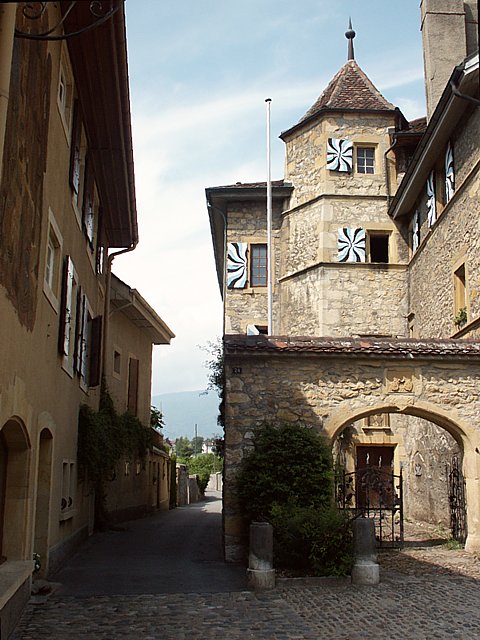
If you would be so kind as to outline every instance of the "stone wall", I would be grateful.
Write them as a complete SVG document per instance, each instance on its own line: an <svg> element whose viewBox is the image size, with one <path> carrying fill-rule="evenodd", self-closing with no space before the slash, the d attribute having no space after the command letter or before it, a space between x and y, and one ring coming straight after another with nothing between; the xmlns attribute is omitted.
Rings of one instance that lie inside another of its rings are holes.
<svg viewBox="0 0 480 640"><path fill-rule="evenodd" d="M309 123L286 138L285 179L293 183L295 189L289 206L294 207L324 193L347 196L368 194L372 196L386 195L386 188L383 161L384 154L390 145L387 130L395 125L395 114L343 114L326 114L320 122ZM329 137L349 139L357 143L376 146L376 159L375 175L360 175L332 172L326 170L326 155L327 141Z"/></svg>
<svg viewBox="0 0 480 640"><path fill-rule="evenodd" d="M399 412L429 419L457 433L469 458L469 473L476 477L474 447L480 444L480 434L477 430L479 407L478 390L480 382L480 369L474 364L445 365L438 363L410 365L384 361L363 361L350 358L333 359L323 356L289 353L282 357L257 354L253 356L227 355L224 500L225 543L227 560L241 560L244 556L246 541L246 525L236 499L235 479L245 454L252 448L255 429L264 422L300 422L332 437L345 426L370 413ZM431 429L419 449L439 445L439 451L448 447L442 438L436 441L437 431ZM477 505L475 497L472 492L470 523L475 522ZM409 451L414 452L414 435L408 444Z"/></svg>
<svg viewBox="0 0 480 640"><path fill-rule="evenodd" d="M240 289L227 289L225 297L225 330L226 334L245 333L248 324L267 325L267 287L251 287L249 281L246 288ZM235 202L228 205L228 223L227 242L245 242L249 244L260 243L267 243L266 200L259 199L255 201ZM272 208L273 275L275 280L279 277L280 271L279 232L281 221L281 206L276 201ZM278 318L278 311L275 306L274 313L274 320ZM278 287L274 291L275 299L278 294Z"/></svg>
<svg viewBox="0 0 480 640"><path fill-rule="evenodd" d="M432 423L422 419L408 416L408 422L404 431L404 442L406 457L406 463L404 469L404 508L405 516L408 520L432 524L448 530L449 523L448 475L447 465L451 464L454 456L458 456L462 468L462 453L459 445L453 437L443 429Z"/></svg>
<svg viewBox="0 0 480 640"><path fill-rule="evenodd" d="M282 283L281 314L281 335L312 335L337 336L377 334L399 336L406 336L406 320L408 305L407 282L407 267L391 265L370 265L359 263L344 263L340 264L325 264L310 270L294 278L290 278Z"/></svg>
<svg viewBox="0 0 480 640"><path fill-rule="evenodd" d="M477 109L468 119L469 129L465 128L459 133L454 143L456 175L456 193L439 217L436 223L428 233L424 224L422 232L425 236L421 245L411 260L409 277L410 299L410 311L415 314L414 321L415 335L419 337L434 335L441 337L449 337L457 331L454 321L455 312L454 271L460 264L465 263L467 286L467 312L469 321L480 317L480 265L478 258L480 247L480 226L475 222L480 216L480 175L478 171L478 151L475 147L475 142L480 135L480 114Z"/></svg>

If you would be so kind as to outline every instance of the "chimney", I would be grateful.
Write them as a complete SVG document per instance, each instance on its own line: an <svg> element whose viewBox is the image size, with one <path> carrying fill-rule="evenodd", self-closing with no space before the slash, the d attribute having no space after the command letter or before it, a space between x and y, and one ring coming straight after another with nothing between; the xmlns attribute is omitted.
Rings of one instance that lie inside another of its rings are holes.
<svg viewBox="0 0 480 640"><path fill-rule="evenodd" d="M478 0L464 0L464 4L466 23L466 34L467 56L468 56L476 52L478 48L479 33L478 28Z"/></svg>
<svg viewBox="0 0 480 640"><path fill-rule="evenodd" d="M429 120L455 67L463 61L467 54L466 13L463 0L421 0L421 25L423 45L425 82L427 110L427 120ZM469 0L468 6L470 17L476 0Z"/></svg>

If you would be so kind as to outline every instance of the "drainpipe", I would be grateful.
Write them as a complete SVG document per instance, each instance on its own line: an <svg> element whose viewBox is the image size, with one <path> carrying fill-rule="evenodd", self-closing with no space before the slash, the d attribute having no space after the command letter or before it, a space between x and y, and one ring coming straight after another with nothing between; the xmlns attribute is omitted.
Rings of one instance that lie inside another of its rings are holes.
<svg viewBox="0 0 480 640"><path fill-rule="evenodd" d="M7 115L9 99L9 94L13 49L17 2L12 3L4 3L0 4L0 182L2 174Z"/></svg>
<svg viewBox="0 0 480 640"><path fill-rule="evenodd" d="M137 247L137 241L129 247L108 255L107 261L106 284L104 307L103 332L102 350L101 369L101 381L105 376L106 371L107 349L109 335L110 313L111 276L113 260L118 256L132 251Z"/></svg>
<svg viewBox="0 0 480 640"><path fill-rule="evenodd" d="M451 82L450 80L450 85L453 95L454 95L459 98L462 99L466 100L477 106L480 106L480 100L477 99L469 95L461 93L458 88L458 87L453 80Z"/></svg>

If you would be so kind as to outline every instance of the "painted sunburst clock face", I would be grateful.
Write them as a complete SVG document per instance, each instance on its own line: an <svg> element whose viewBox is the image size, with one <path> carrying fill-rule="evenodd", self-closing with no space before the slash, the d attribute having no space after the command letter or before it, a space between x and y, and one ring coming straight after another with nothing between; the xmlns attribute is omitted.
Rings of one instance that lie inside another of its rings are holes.
<svg viewBox="0 0 480 640"><path fill-rule="evenodd" d="M338 230L338 258L339 262L365 262L366 250L366 236L364 228L342 228Z"/></svg>
<svg viewBox="0 0 480 640"><path fill-rule="evenodd" d="M331 171L346 172L351 173L353 166L353 142L349 140L330 138L329 137L327 145L327 169Z"/></svg>

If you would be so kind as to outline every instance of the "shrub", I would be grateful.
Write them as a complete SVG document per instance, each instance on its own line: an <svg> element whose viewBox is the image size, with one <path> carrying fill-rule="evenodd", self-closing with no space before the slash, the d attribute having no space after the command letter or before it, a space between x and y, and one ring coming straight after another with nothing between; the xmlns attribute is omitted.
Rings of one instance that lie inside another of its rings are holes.
<svg viewBox="0 0 480 640"><path fill-rule="evenodd" d="M238 495L243 512L249 520L266 520L272 523L274 530L275 560L277 566L305 571L318 575L344 575L350 570L352 562L352 533L349 519L345 513L339 511L334 503L333 486L333 463L328 442L314 430L295 424L283 424L279 426L263 425L254 436L254 448L244 459L237 481Z"/></svg>
<svg viewBox="0 0 480 640"><path fill-rule="evenodd" d="M283 424L277 427L267 424L260 428L254 438L254 449L244 460L237 481L238 496L245 515L251 520L269 520L272 504L286 504L291 499L305 506L319 507L330 504L333 497L333 477L331 452L328 442L314 430L297 424Z"/></svg>
<svg viewBox="0 0 480 640"><path fill-rule="evenodd" d="M319 509L310 506L305 507L290 502L284 505L272 505L271 520L275 534L275 558L278 565L287 568L302 569L317 575L345 575L350 572L352 564L352 533L351 522L347 514L341 511L334 505L325 506Z"/></svg>

